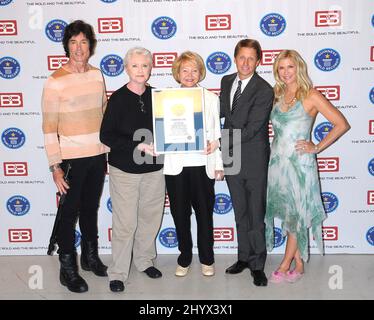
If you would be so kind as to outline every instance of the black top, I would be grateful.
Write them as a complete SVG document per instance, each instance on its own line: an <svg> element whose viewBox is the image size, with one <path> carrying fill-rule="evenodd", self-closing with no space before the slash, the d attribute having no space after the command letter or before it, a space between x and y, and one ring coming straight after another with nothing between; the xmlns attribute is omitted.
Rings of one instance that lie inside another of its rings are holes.
<svg viewBox="0 0 374 320"><path fill-rule="evenodd" d="M162 164L156 164L156 157L152 157L139 152L136 148L138 144L142 142L149 143L153 141L151 133L153 132L152 119L152 110L151 87L147 86L145 91L141 96L131 91L125 85L113 93L110 98L104 116L100 132L100 141L112 149L109 154L109 164L123 171L136 174L156 171L162 168ZM137 141L134 138L134 133L139 129L148 129L148 136L141 134ZM134 151L139 156L136 158L146 163L139 164L134 161ZM144 102L143 112L142 110L141 101Z"/></svg>

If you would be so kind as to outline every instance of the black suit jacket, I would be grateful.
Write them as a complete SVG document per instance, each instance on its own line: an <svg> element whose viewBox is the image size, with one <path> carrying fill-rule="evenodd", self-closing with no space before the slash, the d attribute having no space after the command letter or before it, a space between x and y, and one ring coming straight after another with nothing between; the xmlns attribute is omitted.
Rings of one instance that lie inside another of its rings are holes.
<svg viewBox="0 0 374 320"><path fill-rule="evenodd" d="M241 168L239 175L244 178L266 179L270 150L268 132L268 128L269 118L273 103L274 96L273 89L265 80L255 72L242 93L237 106L233 113L231 111L230 98L231 88L238 73L234 73L223 77L221 81L220 104L220 109L221 117L225 117L224 128L230 130L223 130L222 137L226 137L232 129L241 129ZM236 141L227 143L229 139L222 139L222 151L233 150L233 145Z"/></svg>

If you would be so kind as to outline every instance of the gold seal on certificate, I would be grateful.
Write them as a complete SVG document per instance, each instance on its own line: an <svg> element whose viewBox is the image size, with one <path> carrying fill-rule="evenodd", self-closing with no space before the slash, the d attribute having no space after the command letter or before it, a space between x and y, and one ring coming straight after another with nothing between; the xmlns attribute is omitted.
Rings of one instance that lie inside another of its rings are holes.
<svg viewBox="0 0 374 320"><path fill-rule="evenodd" d="M167 153L190 152L203 152L206 145L204 127L205 127L204 114L204 109L203 88L168 88L166 89L152 89L153 123L155 152L161 154Z"/></svg>

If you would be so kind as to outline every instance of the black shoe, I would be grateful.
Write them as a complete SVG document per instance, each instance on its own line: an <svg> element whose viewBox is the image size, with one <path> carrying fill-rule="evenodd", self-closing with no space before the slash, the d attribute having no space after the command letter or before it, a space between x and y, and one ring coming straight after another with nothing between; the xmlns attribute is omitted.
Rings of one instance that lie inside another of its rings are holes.
<svg viewBox="0 0 374 320"><path fill-rule="evenodd" d="M145 273L151 278L158 278L162 277L162 273L156 268L152 266L143 271Z"/></svg>
<svg viewBox="0 0 374 320"><path fill-rule="evenodd" d="M265 271L259 270L255 270L250 272L254 280L253 283L257 286L267 286L268 281L264 272Z"/></svg>
<svg viewBox="0 0 374 320"><path fill-rule="evenodd" d="M59 254L60 268L60 282L62 285L67 287L70 291L78 293L82 293L88 291L88 286L84 279L80 276L78 272L78 268L76 258L76 252L68 254Z"/></svg>
<svg viewBox="0 0 374 320"><path fill-rule="evenodd" d="M238 261L228 268L227 268L225 272L229 274L236 274L241 273L244 269L248 268L248 263L243 261L238 260Z"/></svg>
<svg viewBox="0 0 374 320"><path fill-rule="evenodd" d="M101 277L105 277L108 275L107 272L107 266L104 265L100 259L98 253L98 244L97 240L93 241L88 241L82 240L81 245L81 251L82 249L81 258L81 266L83 270L87 271L91 271L96 275Z"/></svg>
<svg viewBox="0 0 374 320"><path fill-rule="evenodd" d="M123 292L124 290L124 283L122 281L118 280L111 280L109 286L111 291L114 292Z"/></svg>

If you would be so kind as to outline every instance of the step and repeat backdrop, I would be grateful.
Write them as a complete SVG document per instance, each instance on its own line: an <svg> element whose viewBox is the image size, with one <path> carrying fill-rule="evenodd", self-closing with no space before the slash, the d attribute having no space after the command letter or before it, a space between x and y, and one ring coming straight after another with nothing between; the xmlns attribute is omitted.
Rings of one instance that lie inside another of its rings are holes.
<svg viewBox="0 0 374 320"><path fill-rule="evenodd" d="M264 53L257 72L273 85L272 63L282 49L297 49L306 61L315 86L346 116L351 125L351 130L332 146L317 156L323 201L328 218L324 222L323 235L326 253L374 254L374 0L283 1L271 0L111 0L55 1L0 0L0 217L0 255L45 255L57 209L56 189L49 171L43 144L41 102L42 87L48 76L67 61L61 42L65 26L76 19L82 19L94 27L98 41L96 53L90 60L91 64L100 68L104 74L108 96L128 81L123 65L123 58L129 47L142 46L153 52L153 69L149 83L155 87L177 87L170 70L172 62L184 50L197 51L206 62L207 75L202 85L218 94L222 76L235 72L233 49L238 41L245 38L254 38L260 41ZM236 229L231 199L225 182L216 182L216 202L214 210L215 253L235 254L237 246ZM112 210L107 177L99 211L99 236L100 252L109 254L111 250L111 228ZM176 233L166 197L164 217L156 243L158 253L178 253ZM319 114L313 127L312 140L317 143L331 130L332 125ZM276 247L272 253L283 253L286 240L281 235L280 222L276 221ZM79 252L80 232L77 225L76 244ZM193 236L196 240L195 218L192 213ZM318 252L311 236L311 253ZM272 128L269 123L269 140L273 138Z"/></svg>

